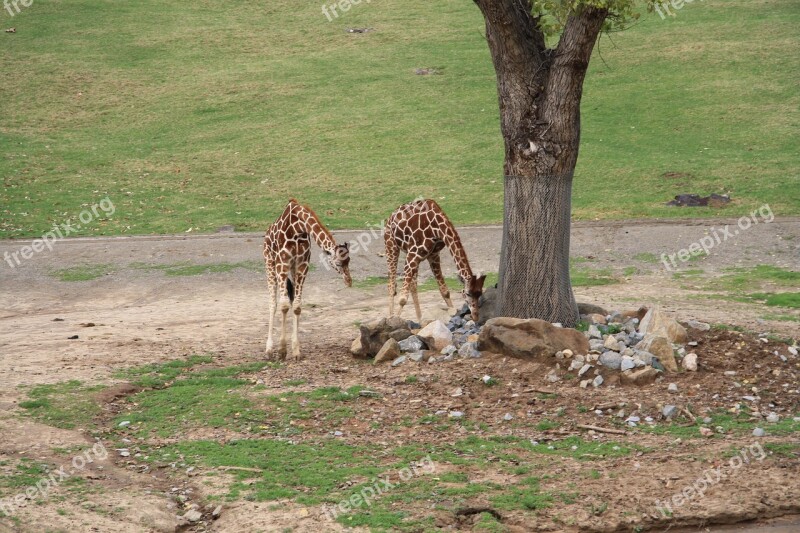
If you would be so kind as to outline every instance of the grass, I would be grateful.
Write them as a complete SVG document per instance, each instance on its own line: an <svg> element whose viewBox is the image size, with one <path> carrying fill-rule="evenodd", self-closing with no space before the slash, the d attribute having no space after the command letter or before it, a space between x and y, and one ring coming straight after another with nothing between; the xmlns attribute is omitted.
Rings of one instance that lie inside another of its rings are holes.
<svg viewBox="0 0 800 533"><path fill-rule="evenodd" d="M264 270L264 266L262 262L256 261L242 261L244 262L230 263L190 264L189 262L169 264L156 264L134 263L129 266L133 269L151 271L161 271L168 276L188 276L201 275L211 273L227 273L237 269L242 269L260 272Z"/></svg>
<svg viewBox="0 0 800 533"><path fill-rule="evenodd" d="M85 427L91 424L93 418L100 414L100 407L95 399L96 394L105 388L103 385L88 386L76 380L50 385L38 385L28 391L28 400L19 402L19 407L25 410L26 414L43 423L63 429L73 429L79 426Z"/></svg>
<svg viewBox="0 0 800 533"><path fill-rule="evenodd" d="M185 359L174 360L163 363L157 363L120 370L115 373L115 377L128 380L134 385L145 388L162 388L168 383L172 381L186 370L190 369L197 365L211 363L214 359L209 356L192 355Z"/></svg>
<svg viewBox="0 0 800 533"><path fill-rule="evenodd" d="M421 195L438 200L457 225L501 221L503 141L500 136L496 84L479 10L470 2L386 1L358 6L329 23L316 4L298 8L296 2L277 0L266 9L254 2L228 3L145 0L121 4L107 0L78 0L68 3L39 0L14 18L15 34L5 34L0 69L15 75L0 78L0 155L0 206L0 238L42 235L55 223L75 220L81 210L107 196L115 205L114 215L82 225L75 235L209 232L230 223L240 230L263 230L280 212L290 196L311 204L332 228L360 227L381 222L400 203ZM794 130L799 116L796 84L799 13L792 0L731 0L717 5L695 4L666 21L647 13L630 30L600 38L586 81L583 99L581 151L574 183L573 214L576 219L648 217L739 216L767 203L777 215L800 214ZM731 193L733 201L726 209L665 207L677 193ZM413 69L434 66L441 75L417 76ZM363 34L345 33L346 27L373 27L375 31Z"/></svg>
<svg viewBox="0 0 800 533"><path fill-rule="evenodd" d="M61 281L68 282L90 281L108 275L115 266L106 264L96 264L94 265L83 265L66 268L53 271L51 275Z"/></svg>
<svg viewBox="0 0 800 533"><path fill-rule="evenodd" d="M707 279L703 277L704 270L691 269L673 274L675 279L691 282L692 287L708 291L715 291L711 298L731 300L740 302L761 304L770 307L780 307L788 309L800 309L800 292L772 292L776 289L788 288L793 289L800 286L800 272L770 265L760 265L753 267L739 267L726 269L722 275ZM790 315L783 315L785 319L794 320Z"/></svg>
<svg viewBox="0 0 800 533"><path fill-rule="evenodd" d="M800 432L800 423L793 421L792 417L785 417L776 423L772 424L761 421L754 421L745 413L734 414L727 412L719 412L711 415L712 423L706 424L687 425L677 422L663 423L652 426L640 426L640 431L661 435L668 435L685 439L690 438L704 438L698 430L701 425L714 429L722 427L725 433L714 433L715 438L724 438L724 434L748 435L757 427L763 427L769 435L783 436L790 435Z"/></svg>

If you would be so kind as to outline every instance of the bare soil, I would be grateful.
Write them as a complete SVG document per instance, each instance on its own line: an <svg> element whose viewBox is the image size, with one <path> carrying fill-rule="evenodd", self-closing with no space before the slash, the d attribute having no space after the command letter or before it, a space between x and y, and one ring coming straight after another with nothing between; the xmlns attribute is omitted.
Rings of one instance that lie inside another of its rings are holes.
<svg viewBox="0 0 800 533"><path fill-rule="evenodd" d="M0 315L0 461L22 456L53 464L67 461L60 450L93 442L83 429L60 430L21 418L18 406L30 386L76 379L89 384L119 384L104 397L110 411L130 389L113 377L115 370L197 354L214 353L217 365L262 359L266 334L266 290L263 273L245 269L193 276L167 277L163 272L131 268L131 263L230 263L260 260L261 236L245 234L65 240L14 268L0 264L2 303ZM800 405L800 365L779 341L729 331L692 332L700 362L699 372L670 376L680 392L667 392L667 380L643 387L608 386L590 390L579 389L577 380L550 384L543 378L554 362L508 360L491 354L476 360L380 367L354 360L347 351L358 324L386 313L386 288L348 289L318 262L306 285L300 336L306 359L263 372L268 394L275 394L288 379L307 379L306 387L366 385L382 395L359 403L359 412L338 428L348 443L381 442L388 446L461 437L457 428L447 436L414 426L397 433L374 428L373 422L387 422L440 410L460 409L471 420L490 426L488 434L521 436L545 442L573 434L601 440L621 436L580 429L579 424L608 427L616 411L656 417L665 402L689 408L696 417L743 402L755 418L772 411L784 417L797 416ZM652 504L688 486L730 449L752 445L755 437L730 434L723 439L677 439L673 436L637 432L624 437L627 442L654 449L645 456L594 460L590 466L602 474L598 479L585 477L586 464L555 456L548 468L560 474L552 489L573 479L594 502L606 502L609 508L597 515L585 501L545 508L532 523L530 514L504 513L503 524L512 531L629 531L636 525L661 531L800 514L800 446L797 435L764 437L759 442L797 445L795 454L775 455L714 486L705 496L675 510L673 518L660 517ZM670 254L696 241L721 221L653 222L574 225L573 256L589 258L591 268L611 268L620 279L625 266L639 269L619 284L575 289L578 300L620 310L657 304L678 318L740 326L748 330L798 337L798 322L763 319L768 309L751 304L703 298L703 290L683 287L662 264L639 259L643 253ZM96 496L79 504L53 497L19 510L17 522L0 521L0 531L175 531L180 505L172 489L179 488L197 502L218 489L188 477L180 479L113 455L80 472ZM708 259L682 267L701 268L712 278L727 267L766 264L796 269L800 263L800 220L780 220L758 225L713 249ZM287 502L277 505L242 502L226 506L220 518L192 528L213 531L328 531L340 528L315 509ZM500 248L499 228L464 228L461 233L475 270L496 271ZM370 243L353 257L354 278L385 275L381 241L361 232L337 232L337 236ZM109 274L88 282L61 282L51 274L55 270L89 264L109 264ZM421 299L426 319L446 316L439 294L428 291ZM443 529L472 530L472 520L437 511L437 525ZM752 531L779 531L800 530L800 523L792 518L782 523L750 525ZM535 424L562 412L560 427L539 432ZM2 241L0 253L18 251L25 241ZM479 378L487 374L499 379L501 387L482 387ZM330 429L311 425L301 438L318 437ZM502 473L489 470L481 474L502 481ZM759 397L754 403L742 399L746 394ZM505 413L513 414L513 423L503 422ZM543 388L556 394L541 397Z"/></svg>

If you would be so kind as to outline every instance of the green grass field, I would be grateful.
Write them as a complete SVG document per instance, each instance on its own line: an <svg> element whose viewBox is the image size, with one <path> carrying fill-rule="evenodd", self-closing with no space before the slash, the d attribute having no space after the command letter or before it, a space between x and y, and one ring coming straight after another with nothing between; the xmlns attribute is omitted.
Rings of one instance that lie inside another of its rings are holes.
<svg viewBox="0 0 800 533"><path fill-rule="evenodd" d="M210 231L228 223L240 230L264 230L291 196L309 203L333 229L379 223L400 203L421 195L437 199L457 224L499 222L502 209L502 153L495 82L478 10L470 0L378 0L358 5L329 23L319 3L178 1L38 0L13 17L1 10L2 28L16 27L16 33L1 33L0 78L0 238L41 235L54 223L65 222L108 194L116 213L81 226L80 235ZM794 0L719 0L688 4L670 21L647 14L630 30L601 38L584 88L582 144L572 203L576 219L650 217L737 216L768 202L776 215L800 215L800 182L796 133L800 122L800 94L797 84L800 12ZM730 193L735 202L721 210L664 207L676 193ZM438 69L436 75L415 75L420 66ZM346 33L347 27L370 27L369 33Z"/></svg>

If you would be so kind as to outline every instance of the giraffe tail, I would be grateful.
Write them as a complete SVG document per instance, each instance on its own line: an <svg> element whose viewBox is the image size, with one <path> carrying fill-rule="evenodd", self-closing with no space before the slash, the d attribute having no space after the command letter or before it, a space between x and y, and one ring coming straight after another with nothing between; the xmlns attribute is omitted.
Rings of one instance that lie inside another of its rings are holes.
<svg viewBox="0 0 800 533"><path fill-rule="evenodd" d="M290 303L293 303L295 296L295 289L294 284L291 278L287 278L287 290L288 296Z"/></svg>

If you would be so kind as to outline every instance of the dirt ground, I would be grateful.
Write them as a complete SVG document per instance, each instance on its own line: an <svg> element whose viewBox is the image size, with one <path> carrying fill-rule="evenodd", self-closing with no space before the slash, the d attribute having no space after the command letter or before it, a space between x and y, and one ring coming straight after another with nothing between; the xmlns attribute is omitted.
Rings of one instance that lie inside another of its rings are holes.
<svg viewBox="0 0 800 533"><path fill-rule="evenodd" d="M21 418L17 406L30 386L76 379L88 384L115 384L115 370L197 354L214 353L232 364L262 358L266 334L267 298L263 273L248 268L190 276L166 276L162 271L133 268L131 264L205 264L261 261L261 235L246 234L219 235L80 239L63 241L13 268L0 262L0 459L22 456L56 464L64 460L55 450L86 443L90 437L80 430L60 430ZM356 363L347 351L359 323L386 314L385 286L350 290L316 260L317 267L307 279L300 337L306 359L271 372L267 386L274 393L287 378L308 378L308 387L368 385L392 400L389 404L365 403L365 411L341 429L352 443L375 440L366 423L374 417L397 418L424 410L461 408L473 419L487 422L499 436L508 432L541 439L583 432L576 425L602 423L595 411L577 412L577 403L608 410L623 404L628 412L655 413L664 402L699 405L704 409L728 408L737 395L731 370L758 384L761 408L796 417L800 403L800 363L779 366L775 353L790 357L785 345L731 332L695 333L701 364L700 373L677 375L678 399L661 382L641 389L620 387L581 391L575 383L545 384L543 377L551 365L489 357L443 365L374 367ZM789 515L781 521L748 526L749 531L782 532L800 530L800 472L799 454L777 458L720 483L704 497L676 511L672 520L642 519L655 496L667 497L696 478L708 465L696 458L698 441L705 457L721 456L730 446L750 446L754 437L681 442L664 435L637 435L633 443L658 449L644 467L636 458L604 459L593 466L614 476L581 480L583 490L611 503L616 512L596 516L583 509L560 509L575 514L575 524L558 528L550 520L559 510L548 511L536 525L512 513L503 523L513 531L546 530L630 531L634 524L663 531L691 525L694 532L710 524L722 524ZM587 258L592 269L610 268L623 282L607 286L575 288L577 300L617 310L656 305L683 321L691 319L734 325L756 332L798 338L798 321L761 319L765 309L734 301L706 299L702 290L686 286L660 263L642 260L642 254L675 253L727 221L686 222L633 221L610 223L580 223L573 225L572 256ZM0 531L173 531L178 506L171 494L178 481L160 472L148 472L114 458L92 464L82 475L98 486L97 501L71 506L68 502L32 504L19 511L20 523L0 521ZM680 266L701 269L712 279L728 267L767 264L796 270L800 265L800 219L777 219L769 224L759 224L712 249L709 258ZM221 517L197 530L216 531L329 531L340 526L319 516L319 511L287 502L278 507L244 501L226 507ZM500 249L500 228L482 227L460 230L474 270L496 272ZM351 266L354 279L385 275L382 239L367 232L336 232L336 238L362 242ZM499 423L505 412L532 424L564 407L571 423L549 434L532 428L511 430ZM109 265L107 274L91 281L63 282L52 271L89 264ZM436 291L420 296L426 320L447 316ZM473 385L484 373L500 378L507 388L487 392ZM527 390L552 386L558 398L536 401ZM441 528L470 530L471 523L440 517ZM2 241L0 254L17 252L26 241ZM414 388L398 386L412 372L427 386ZM561 473L578 475L576 464L562 460ZM184 479L200 502L205 488ZM418 432L408 436L418 441L439 437ZM450 396L456 386L468 391L463 399ZM452 262L444 262L447 276L455 272ZM625 267L636 267L636 273L622 275ZM766 436L764 442L787 442Z"/></svg>

